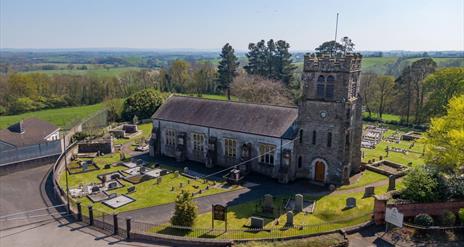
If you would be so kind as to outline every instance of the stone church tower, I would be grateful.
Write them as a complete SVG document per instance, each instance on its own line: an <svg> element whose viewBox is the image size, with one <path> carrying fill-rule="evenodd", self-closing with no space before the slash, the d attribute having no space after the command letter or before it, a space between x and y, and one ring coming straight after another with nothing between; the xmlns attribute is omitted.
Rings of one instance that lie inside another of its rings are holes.
<svg viewBox="0 0 464 247"><path fill-rule="evenodd" d="M304 58L304 66L302 78L304 82L302 89L303 95L299 103L297 125L299 129L298 136L295 141L296 177L307 178L319 183L335 184L339 185L347 182L351 174L358 172L361 161L361 153L360 149L362 130L361 105L361 99L359 95L360 85L360 72L362 55L355 53L333 55L327 54L307 54Z"/></svg>

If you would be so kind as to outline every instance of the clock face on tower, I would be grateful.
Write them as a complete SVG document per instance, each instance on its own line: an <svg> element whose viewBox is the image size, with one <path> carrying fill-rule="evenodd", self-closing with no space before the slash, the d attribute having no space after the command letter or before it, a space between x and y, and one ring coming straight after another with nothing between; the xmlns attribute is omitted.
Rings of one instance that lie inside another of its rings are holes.
<svg viewBox="0 0 464 247"><path fill-rule="evenodd" d="M320 117L323 119L325 119L327 116L327 112L325 111L321 111L320 113Z"/></svg>

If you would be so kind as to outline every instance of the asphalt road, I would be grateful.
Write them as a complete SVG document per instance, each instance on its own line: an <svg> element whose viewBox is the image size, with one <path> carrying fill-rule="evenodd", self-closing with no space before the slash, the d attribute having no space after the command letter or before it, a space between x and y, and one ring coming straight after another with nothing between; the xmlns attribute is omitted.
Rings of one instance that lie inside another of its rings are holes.
<svg viewBox="0 0 464 247"><path fill-rule="evenodd" d="M73 223L69 224L65 219L48 216L35 218L6 221L0 221L0 247L21 247L25 246L38 247L58 247L107 246L163 246L158 245L120 241L121 240L115 238L106 236L98 231ZM0 216L8 215L24 211L47 207L50 203L50 199L46 194L44 188L48 171L52 164L14 173L0 177Z"/></svg>

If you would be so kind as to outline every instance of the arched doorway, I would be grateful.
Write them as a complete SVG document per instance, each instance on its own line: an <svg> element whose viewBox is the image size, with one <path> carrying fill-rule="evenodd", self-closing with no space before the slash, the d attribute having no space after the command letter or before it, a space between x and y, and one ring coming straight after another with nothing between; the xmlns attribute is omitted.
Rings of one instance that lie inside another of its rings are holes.
<svg viewBox="0 0 464 247"><path fill-rule="evenodd" d="M313 161L313 180L317 182L324 183L325 183L326 179L327 171L327 166L325 161L321 159L317 159Z"/></svg>

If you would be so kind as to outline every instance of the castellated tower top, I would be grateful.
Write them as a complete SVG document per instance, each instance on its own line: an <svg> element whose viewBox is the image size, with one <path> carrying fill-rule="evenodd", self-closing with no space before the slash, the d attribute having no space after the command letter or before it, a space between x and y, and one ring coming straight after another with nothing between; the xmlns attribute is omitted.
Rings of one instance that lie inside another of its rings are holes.
<svg viewBox="0 0 464 247"><path fill-rule="evenodd" d="M335 55L328 54L326 53L322 54L316 53L307 53L304 57L304 72L355 72L360 71L361 67L362 55L358 53L345 53L347 54L338 53Z"/></svg>

